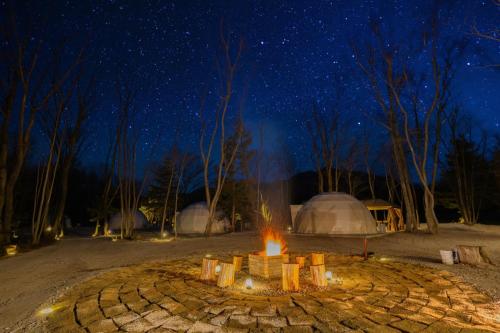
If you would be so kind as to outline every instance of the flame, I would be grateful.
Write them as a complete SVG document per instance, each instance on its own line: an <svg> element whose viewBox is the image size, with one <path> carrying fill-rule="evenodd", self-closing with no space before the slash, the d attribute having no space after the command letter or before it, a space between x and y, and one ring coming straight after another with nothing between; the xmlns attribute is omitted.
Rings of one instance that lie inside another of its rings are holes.
<svg viewBox="0 0 500 333"><path fill-rule="evenodd" d="M268 240L266 243L265 249L266 251L266 256L276 256L281 254L281 243L277 241L273 240Z"/></svg>
<svg viewBox="0 0 500 333"><path fill-rule="evenodd" d="M286 244L280 233L270 228L266 228L263 232L263 238L264 242L265 250L260 253L261 255L270 256L275 256L286 253L287 249Z"/></svg>

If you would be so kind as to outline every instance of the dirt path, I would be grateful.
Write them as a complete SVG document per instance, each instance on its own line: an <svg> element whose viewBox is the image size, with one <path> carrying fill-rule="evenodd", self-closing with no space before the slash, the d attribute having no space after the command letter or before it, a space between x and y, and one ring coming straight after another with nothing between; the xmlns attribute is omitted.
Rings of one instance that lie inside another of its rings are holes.
<svg viewBox="0 0 500 333"><path fill-rule="evenodd" d="M84 279L110 269L160 259L173 259L185 256L223 251L232 251L243 253L261 248L259 237L254 234L246 233L209 238L187 239L169 243L147 242L112 242L102 239L66 239L54 245L0 261L0 329L9 332L26 325L32 318L35 310L69 287ZM500 293L500 287L495 282L500 281L500 226L478 226L471 228L455 224L442 226L440 235L435 236L420 234L415 235L402 233L369 240L369 250L374 252L376 256L385 256L402 261L408 261L448 270L463 277L467 281L486 291L498 300ZM458 244L479 245L487 246L490 256L498 266L487 268L476 268L463 265L446 266L439 263L439 249L448 249ZM292 251L305 251L320 250L345 254L361 253L362 243L360 239L301 236L287 236L288 248Z"/></svg>

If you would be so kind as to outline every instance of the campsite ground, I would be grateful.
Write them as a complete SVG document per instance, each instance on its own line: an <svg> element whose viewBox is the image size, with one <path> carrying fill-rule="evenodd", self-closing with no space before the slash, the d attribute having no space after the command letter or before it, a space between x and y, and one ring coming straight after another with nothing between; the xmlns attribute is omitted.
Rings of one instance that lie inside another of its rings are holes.
<svg viewBox="0 0 500 333"><path fill-rule="evenodd" d="M244 254L262 247L259 237L254 233L238 233L218 237L182 239L174 242L130 241L111 242L105 239L67 238L53 245L5 259L0 260L0 331L25 331L36 318L34 314L42 305L50 303L69 288L88 278L116 268L153 261L201 256L209 253L228 252ZM439 235L401 233L370 239L368 246L375 256L391 258L397 261L410 262L450 271L493 297L497 302L500 298L500 236L500 226L491 226L479 225L472 227L455 224L447 224L441 226ZM288 235L286 238L290 251L298 252L321 251L343 254L359 254L362 250L362 239ZM440 263L439 250L451 248L458 244L486 246L489 255L497 266L489 267L474 267L463 265L444 266Z"/></svg>

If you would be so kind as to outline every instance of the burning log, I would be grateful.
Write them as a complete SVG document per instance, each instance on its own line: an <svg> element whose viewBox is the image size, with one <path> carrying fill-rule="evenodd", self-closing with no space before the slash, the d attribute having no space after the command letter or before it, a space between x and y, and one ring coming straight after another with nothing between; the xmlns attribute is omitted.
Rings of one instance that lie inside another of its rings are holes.
<svg viewBox="0 0 500 333"><path fill-rule="evenodd" d="M303 256L297 256L296 259L296 263L299 264L299 268L301 268L305 267L305 259L307 259Z"/></svg>
<svg viewBox="0 0 500 333"><path fill-rule="evenodd" d="M218 263L218 259L203 258L201 276L200 274L200 279L203 280L215 280L216 278L216 267Z"/></svg>
<svg viewBox="0 0 500 333"><path fill-rule="evenodd" d="M311 265L324 265L324 253L311 253Z"/></svg>
<svg viewBox="0 0 500 333"><path fill-rule="evenodd" d="M299 264L295 264L283 263L282 266L282 286L284 291L298 291L299 289Z"/></svg>
<svg viewBox="0 0 500 333"><path fill-rule="evenodd" d="M281 264L289 262L289 258L288 254L279 255L273 256L267 256L262 254L256 253L258 254L249 254L249 271L250 275L254 275L259 276L265 278L271 278L278 277L282 274L281 269Z"/></svg>
<svg viewBox="0 0 500 333"><path fill-rule="evenodd" d="M235 271L236 272L237 272L241 271L242 265L242 263L243 257L238 255L239 256L233 256L233 263Z"/></svg>
<svg viewBox="0 0 500 333"><path fill-rule="evenodd" d="M264 244L264 251L249 254L248 265L250 274L268 278L280 277L282 274L282 268L281 263L289 263L289 256L286 252L286 244L280 233L267 226L262 232L262 236Z"/></svg>
<svg viewBox="0 0 500 333"><path fill-rule="evenodd" d="M221 270L218 277L217 286L222 287L232 286L234 284L235 272L235 268L234 264L230 263L221 263L220 266L221 266Z"/></svg>
<svg viewBox="0 0 500 333"><path fill-rule="evenodd" d="M312 282L315 286L322 287L326 287L327 285L327 281L325 273L325 265L321 264L323 265L314 265L310 266L310 270L311 274Z"/></svg>

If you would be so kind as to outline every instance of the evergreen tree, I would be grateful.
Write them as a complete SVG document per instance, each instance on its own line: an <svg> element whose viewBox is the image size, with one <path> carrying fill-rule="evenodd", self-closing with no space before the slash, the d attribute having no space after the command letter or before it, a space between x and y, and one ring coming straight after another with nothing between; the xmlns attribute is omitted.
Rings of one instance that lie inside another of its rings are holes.
<svg viewBox="0 0 500 333"><path fill-rule="evenodd" d="M456 139L452 141L452 148L446 157L446 166L443 173L442 182L444 189L441 198L442 203L448 208L458 209L465 224L474 224L478 222L480 210L488 192L489 164L485 156L485 152L480 145L467 138L463 135L459 135Z"/></svg>
<svg viewBox="0 0 500 333"><path fill-rule="evenodd" d="M239 140L239 145L235 160L228 172L228 177L224 185L220 201L220 205L231 222L232 231L243 230L245 221L249 221L253 218L252 210L250 174L250 165L251 161L255 155L255 151L250 148L252 141L251 133L245 128L242 120L240 117L236 123L234 134L226 140L227 147L226 151L232 151L231 147L234 147L238 142L235 140Z"/></svg>
<svg viewBox="0 0 500 333"><path fill-rule="evenodd" d="M199 183L199 178L202 172L202 168L198 161L200 159L194 155L187 152L182 152L175 146L166 154L162 162L154 172L154 178L151 184L146 201L144 205L157 223L163 227L167 221L172 221L175 214L175 210L185 205L185 198L190 190Z"/></svg>

